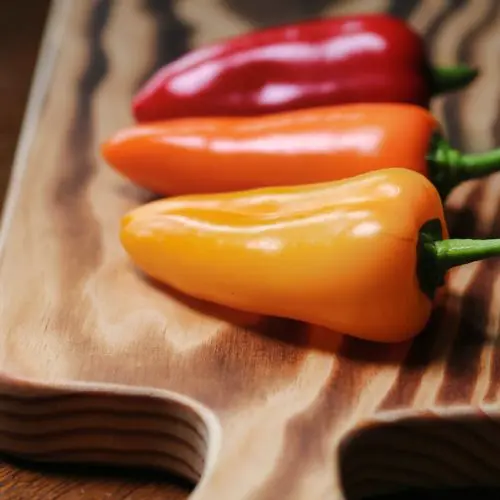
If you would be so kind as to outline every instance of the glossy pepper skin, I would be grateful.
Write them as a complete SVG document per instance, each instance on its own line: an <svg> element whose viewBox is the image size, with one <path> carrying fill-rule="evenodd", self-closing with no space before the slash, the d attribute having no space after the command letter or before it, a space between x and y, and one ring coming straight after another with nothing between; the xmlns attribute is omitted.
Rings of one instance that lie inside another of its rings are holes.
<svg viewBox="0 0 500 500"><path fill-rule="evenodd" d="M305 21L249 33L194 50L159 70L140 90L133 100L133 113L138 122L152 121L193 116L207 116L256 115L309 107L360 102L406 102L427 107L432 95L464 87L476 77L477 71L468 67L432 68L427 61L423 39L403 21L383 14L370 14Z"/></svg>
<svg viewBox="0 0 500 500"><path fill-rule="evenodd" d="M444 197L458 183L469 178L485 175L500 168L500 152L495 150L486 154L464 155L450 148L439 132L439 124L430 112L416 105L390 103L386 104L368 103L306 109L257 117L233 117L189 118L138 125L119 131L102 145L102 153L107 162L119 172L137 184L162 195L175 195L232 191L274 186L296 185L337 180L388 167L403 167L428 176Z"/></svg>
<svg viewBox="0 0 500 500"><path fill-rule="evenodd" d="M149 203L130 212L122 219L121 236L122 244L137 266L150 276L194 297L253 313L292 318L327 327L335 331L364 339L382 342L397 342L409 339L418 334L428 321L436 292L444 285L447 270L451 267L487 257L500 255L500 240L449 240L441 200L436 188L423 176L407 169L385 169L342 181L300 186L263 189L232 193L178 197Z"/></svg>

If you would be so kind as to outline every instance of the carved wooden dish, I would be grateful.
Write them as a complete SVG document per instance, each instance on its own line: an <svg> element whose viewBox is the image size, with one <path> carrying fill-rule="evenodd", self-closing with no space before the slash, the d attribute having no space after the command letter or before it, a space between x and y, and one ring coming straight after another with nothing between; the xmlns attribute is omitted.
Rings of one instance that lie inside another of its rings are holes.
<svg viewBox="0 0 500 500"><path fill-rule="evenodd" d="M0 449L39 461L88 462L151 466L170 470L197 483L191 499L351 499L413 486L452 486L500 483L500 432L499 413L500 351L496 345L500 319L499 260L465 266L453 274L448 295L427 329L414 343L392 346L371 344L340 337L305 324L243 314L202 303L153 285L136 272L118 242L118 221L125 211L149 199L149 194L131 185L102 163L97 147L104 138L132 121L129 106L131 95L155 68L190 47L266 24L293 20L305 16L388 9L410 21L425 36L434 62L446 65L461 61L481 66L483 75L467 90L432 102L454 145L471 152L493 147L500 137L498 111L500 81L496 50L500 31L500 2L386 1L247 2L236 0L182 0L170 11L170 2L55 0L46 32L4 214L1 244L0 281L2 288L0 323ZM492 237L500 235L500 175L462 185L448 200L451 232L463 236Z"/></svg>

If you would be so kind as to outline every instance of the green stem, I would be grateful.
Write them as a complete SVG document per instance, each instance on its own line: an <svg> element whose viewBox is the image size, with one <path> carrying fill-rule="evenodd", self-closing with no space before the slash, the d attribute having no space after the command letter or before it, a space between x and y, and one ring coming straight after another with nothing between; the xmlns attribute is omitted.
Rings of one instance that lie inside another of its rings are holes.
<svg viewBox="0 0 500 500"><path fill-rule="evenodd" d="M461 172L461 175L468 179L477 178L491 174L500 170L500 149L495 149L487 152L471 154L462 154L459 163L459 168Z"/></svg>
<svg viewBox="0 0 500 500"><path fill-rule="evenodd" d="M420 229L417 247L417 275L422 291L433 299L436 289L443 285L446 273L454 267L494 257L500 257L500 239L448 239L442 240L442 226L439 219L433 219L426 222Z"/></svg>
<svg viewBox="0 0 500 500"><path fill-rule="evenodd" d="M452 148L444 138L438 134L435 134L432 139L427 159L429 167L429 174L431 181L435 184L443 199L447 196L452 189L459 184L464 181L483 177L496 172L500 171L500 148L482 153L464 154Z"/></svg>
<svg viewBox="0 0 500 500"><path fill-rule="evenodd" d="M448 239L424 244L427 251L433 253L435 259L442 271L447 271L454 267L489 258L500 256L500 239L490 239L484 240L476 239Z"/></svg>
<svg viewBox="0 0 500 500"><path fill-rule="evenodd" d="M463 88L474 80L479 74L478 70L465 65L459 65L452 67L432 67L430 71L431 91L433 95L438 95L447 92L449 92Z"/></svg>

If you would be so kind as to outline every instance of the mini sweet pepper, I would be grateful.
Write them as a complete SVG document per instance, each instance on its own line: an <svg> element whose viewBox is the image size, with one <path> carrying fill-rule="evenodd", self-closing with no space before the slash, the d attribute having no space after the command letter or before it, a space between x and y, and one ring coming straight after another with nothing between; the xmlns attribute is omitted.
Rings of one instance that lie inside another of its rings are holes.
<svg viewBox="0 0 500 500"><path fill-rule="evenodd" d="M145 83L133 100L133 112L138 122L193 116L234 115L254 115L308 107L359 102L404 102L427 106L433 95L463 87L475 78L477 71L464 65L440 68L432 67L426 56L425 44L420 36L404 21L384 14L364 14L312 20L254 31L196 49L163 67Z"/></svg>
<svg viewBox="0 0 500 500"><path fill-rule="evenodd" d="M376 171L345 180L301 186L268 188L233 193L194 195L155 201L133 210L122 218L121 242L137 266L153 278L194 297L252 313L292 318L323 326L354 337L381 342L395 342L407 340L418 334L428 321L437 291L443 289L447 271L454 266L500 254L500 240L449 240L440 195L426 177L410 170L397 168Z"/></svg>
<svg viewBox="0 0 500 500"><path fill-rule="evenodd" d="M437 187L444 198L456 184L468 179L482 176L500 169L500 150L479 154L462 154L449 146L441 132L438 122L429 111L416 105L389 103L362 103L300 110L255 117L219 117L182 119L136 125L117 132L103 144L102 153L109 164L134 182L159 194L174 195L242 190L282 185L296 185L337 180L388 167L402 167L427 175Z"/></svg>

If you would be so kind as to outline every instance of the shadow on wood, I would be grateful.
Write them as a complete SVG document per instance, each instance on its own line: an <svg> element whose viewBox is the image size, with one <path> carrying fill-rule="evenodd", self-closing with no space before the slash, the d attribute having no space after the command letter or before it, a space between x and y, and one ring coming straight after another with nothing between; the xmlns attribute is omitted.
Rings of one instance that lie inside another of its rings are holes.
<svg viewBox="0 0 500 500"><path fill-rule="evenodd" d="M500 420L498 415L488 415L479 410L475 413L451 415L453 410L447 411L448 416L443 416L437 411L415 417L399 418L388 413L380 422L371 423L355 431L345 439L340 449L341 480L348 500L358 500L379 493L425 487L437 491L442 488L500 487L500 465L498 459L500 452ZM420 498L428 498L425 488Z"/></svg>

